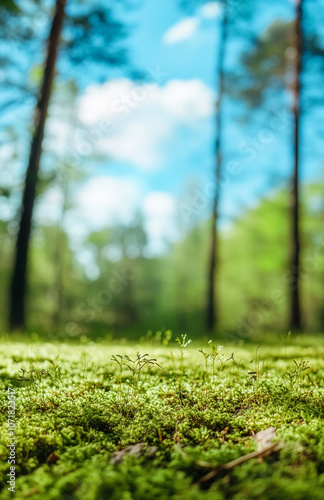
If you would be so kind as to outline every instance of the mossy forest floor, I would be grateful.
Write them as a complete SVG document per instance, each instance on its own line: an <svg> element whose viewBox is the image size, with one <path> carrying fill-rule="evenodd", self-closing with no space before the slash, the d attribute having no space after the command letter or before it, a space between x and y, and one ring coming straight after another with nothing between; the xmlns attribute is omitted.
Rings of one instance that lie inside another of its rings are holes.
<svg viewBox="0 0 324 500"><path fill-rule="evenodd" d="M89 342L84 345L10 341L4 340L1 344L0 372L1 376L1 498L32 499L128 500L253 499L324 499L324 336L280 339L275 343L225 345L219 350L217 342L211 344L204 340L186 345L188 339L180 339L182 346L174 342L126 344ZM15 493L8 491L9 456L8 411L8 388L15 389L15 413L10 415L15 422ZM277 431L271 450L266 454L224 467L219 467L257 450L255 433L273 426ZM200 484L199 480L210 471L213 478Z"/></svg>

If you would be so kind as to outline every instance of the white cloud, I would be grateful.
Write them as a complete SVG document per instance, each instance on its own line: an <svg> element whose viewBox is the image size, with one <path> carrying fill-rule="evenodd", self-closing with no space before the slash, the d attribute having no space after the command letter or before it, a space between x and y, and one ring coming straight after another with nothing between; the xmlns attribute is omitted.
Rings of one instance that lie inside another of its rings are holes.
<svg viewBox="0 0 324 500"><path fill-rule="evenodd" d="M175 118L185 123L197 121L197 120L211 115L213 111L214 93L200 80L195 79L185 82L181 80L172 80L165 86L163 94L161 96L162 106Z"/></svg>
<svg viewBox="0 0 324 500"><path fill-rule="evenodd" d="M157 254L166 250L168 241L174 241L178 235L176 224L177 207L175 198L167 192L153 191L144 195L142 185L134 183L133 179L108 176L102 176L89 181L77 191L75 198L75 208L67 213L64 226L72 237L72 245L76 251L84 239L90 231L103 229L118 223L128 225L134 220L134 216L140 211L143 213L144 225L149 241L147 250L149 255ZM106 257L112 260L118 260L120 256L116 248L112 247L108 242L105 252Z"/></svg>
<svg viewBox="0 0 324 500"><path fill-rule="evenodd" d="M176 201L170 193L155 191L150 193L144 198L142 208L145 220L145 228L148 234L150 243L149 246L149 252L154 254L163 252L167 247L167 243L176 239L178 235L175 218L177 210L176 205Z"/></svg>
<svg viewBox="0 0 324 500"><path fill-rule="evenodd" d="M172 44L180 42L191 37L196 32L199 25L199 20L195 17L185 17L178 22L169 29L167 31L164 35L163 40L166 44Z"/></svg>
<svg viewBox="0 0 324 500"><path fill-rule="evenodd" d="M74 138L74 132L72 128L70 123L64 120L64 118L51 115L50 114L46 124L46 134L44 142L44 148L55 152L62 155L71 147L71 142Z"/></svg>
<svg viewBox="0 0 324 500"><path fill-rule="evenodd" d="M142 187L133 179L126 177L102 176L93 178L81 186L71 197L73 208L69 209L65 215L63 224L65 229L70 236L72 246L76 251L91 231L100 230L115 224L127 224L131 223L142 196Z"/></svg>
<svg viewBox="0 0 324 500"><path fill-rule="evenodd" d="M62 152L68 149L71 154L86 159L90 167L93 154L103 154L117 161L124 161L140 169L152 169L171 164L181 148L185 156L190 149L187 138L191 133L196 140L205 136L207 120L213 115L214 105L214 92L199 79L188 80L169 80L163 87L154 83L138 85L128 79L124 78L90 86L80 98L76 108L80 123L77 129L72 133L58 121L53 119L48 131L49 138L54 135L56 150ZM175 226L176 212L174 199L170 194L161 192L145 193L144 187L133 176L125 177L102 176L90 179L70 195L69 199L73 205L73 209L69 209L64 218L64 226L71 238L71 245L77 252L89 232L111 226L117 223L130 224L138 210L142 210L145 218L145 226L149 236L149 252L156 253L163 251L166 247L165 240L173 240L178 233ZM62 205L57 192L52 191L47 197L40 201L38 211L38 220L44 223L53 221L59 214L53 209Z"/></svg>
<svg viewBox="0 0 324 500"><path fill-rule="evenodd" d="M216 2L212 1L206 3L200 8L199 13L203 18L210 19L214 19L218 17L220 13L221 9L219 2Z"/></svg>
<svg viewBox="0 0 324 500"><path fill-rule="evenodd" d="M85 159L98 154L114 160L127 163L143 170L157 169L168 162L167 158L170 153L167 144L179 131L179 126L197 129L208 116L212 115L214 106L214 92L199 79L185 80L169 80L163 87L153 83L137 84L128 78L121 78L104 83L89 86L78 100L76 108L78 119L72 124L61 117L51 117L47 125L46 142L47 149L55 150L63 158L66 153L71 164L80 163Z"/></svg>
<svg viewBox="0 0 324 500"><path fill-rule="evenodd" d="M219 16L221 9L220 3L215 1L210 1L201 6L197 11L196 16L185 17L169 28L165 33L163 37L163 42L169 45L181 42L185 40L189 39L195 35L198 31L202 23L203 19L211 20L215 19Z"/></svg>
<svg viewBox="0 0 324 500"><path fill-rule="evenodd" d="M194 126L213 113L214 93L200 80L171 80L161 87L156 84L145 84L139 85L128 79L123 78L102 84L89 86L79 102L79 117L81 121L87 128L87 132L75 147L77 151L89 150L100 152L114 159L130 163L141 169L147 170L158 168L163 162L167 153L165 146L168 138L172 138L180 125Z"/></svg>
<svg viewBox="0 0 324 500"><path fill-rule="evenodd" d="M174 197L170 194L166 192L152 191L144 198L143 205L143 211L146 216L149 217L171 216L174 215L176 207Z"/></svg>
<svg viewBox="0 0 324 500"><path fill-rule="evenodd" d="M142 192L141 186L133 179L124 177L119 178L110 176L100 176L92 179L82 186L77 193L75 201L79 220L79 223L87 225L93 229L97 229L117 223L128 224L132 221L137 207L140 201Z"/></svg>

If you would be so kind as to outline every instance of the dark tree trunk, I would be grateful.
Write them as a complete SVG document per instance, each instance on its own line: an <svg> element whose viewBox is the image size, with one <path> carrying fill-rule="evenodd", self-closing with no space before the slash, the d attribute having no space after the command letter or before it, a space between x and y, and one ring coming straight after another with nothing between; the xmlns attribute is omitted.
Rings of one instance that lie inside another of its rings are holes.
<svg viewBox="0 0 324 500"><path fill-rule="evenodd" d="M216 164L215 169L215 193L213 203L210 246L209 252L208 269L207 307L206 316L206 325L208 331L212 331L216 324L217 320L216 293L216 283L218 243L218 233L217 229L218 219L218 213L220 197L221 168L222 166L222 114L225 76L224 71L225 55L228 31L228 17L227 0L223 1L223 15L221 24L220 41L218 56L217 74L218 78L218 100L216 114L216 130L215 153Z"/></svg>
<svg viewBox="0 0 324 500"><path fill-rule="evenodd" d="M20 221L16 244L15 258L10 293L9 316L9 324L10 330L23 329L25 325L25 306L27 262L33 209L35 198L38 173L42 149L42 144L48 107L52 86L54 76L58 45L64 17L65 4L65 0L57 0L51 29L48 41L47 53L43 78L40 94L35 111L33 133L28 166L27 170L23 195Z"/></svg>
<svg viewBox="0 0 324 500"><path fill-rule="evenodd" d="M291 309L290 328L300 330L301 326L300 295L300 277L299 273L300 263L300 229L299 224L300 220L299 207L299 168L300 156L299 152L300 146L300 95L301 87L300 78L302 67L302 0L296 0L295 41L296 56L295 69L295 77L293 93L294 138L294 167L292 187L291 212L292 221L291 246L291 265L292 271L291 294Z"/></svg>

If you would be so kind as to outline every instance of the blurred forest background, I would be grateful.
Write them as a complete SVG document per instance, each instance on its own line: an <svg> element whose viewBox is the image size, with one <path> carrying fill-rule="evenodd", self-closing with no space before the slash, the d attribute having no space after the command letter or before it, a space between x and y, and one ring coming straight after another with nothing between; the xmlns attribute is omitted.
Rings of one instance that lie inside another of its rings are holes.
<svg viewBox="0 0 324 500"><path fill-rule="evenodd" d="M0 306L1 330L45 332L61 337L146 335L147 331L171 329L195 335L215 331L229 340L245 339L260 331L324 331L324 178L323 174L324 156L324 0L224 0L220 2L131 0L116 2L77 0L0 0L0 208Z"/></svg>

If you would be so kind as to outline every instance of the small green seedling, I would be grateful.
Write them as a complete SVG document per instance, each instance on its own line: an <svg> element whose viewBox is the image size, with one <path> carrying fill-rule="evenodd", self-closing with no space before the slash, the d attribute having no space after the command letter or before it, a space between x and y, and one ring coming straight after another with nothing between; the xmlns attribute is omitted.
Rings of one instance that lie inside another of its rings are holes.
<svg viewBox="0 0 324 500"><path fill-rule="evenodd" d="M181 338L179 337L178 336L175 340L179 345L181 350L180 359L180 381L179 388L180 396L180 400L182 400L182 384L184 373L184 356L186 347L193 341L190 339L187 340L187 334L181 334Z"/></svg>
<svg viewBox="0 0 324 500"><path fill-rule="evenodd" d="M300 386L301 378L302 374L310 368L309 361L303 360L298 361L294 360L293 361L296 367L293 371L287 371L284 376L289 380L291 389L292 391L296 385L298 391Z"/></svg>
<svg viewBox="0 0 324 500"><path fill-rule="evenodd" d="M211 354L210 352L209 359L211 360L212 366L212 376L214 381L215 371L215 363L218 356L220 362L222 363L222 358L220 357L220 353L223 348L223 346L221 345L217 345L211 340L209 340L208 343L211 349Z"/></svg>
<svg viewBox="0 0 324 500"><path fill-rule="evenodd" d="M204 378L205 376L205 381L207 381L208 364L208 360L209 360L211 355L208 353L207 353L202 349L198 349L198 353L199 352L204 356L205 362L205 371Z"/></svg>

